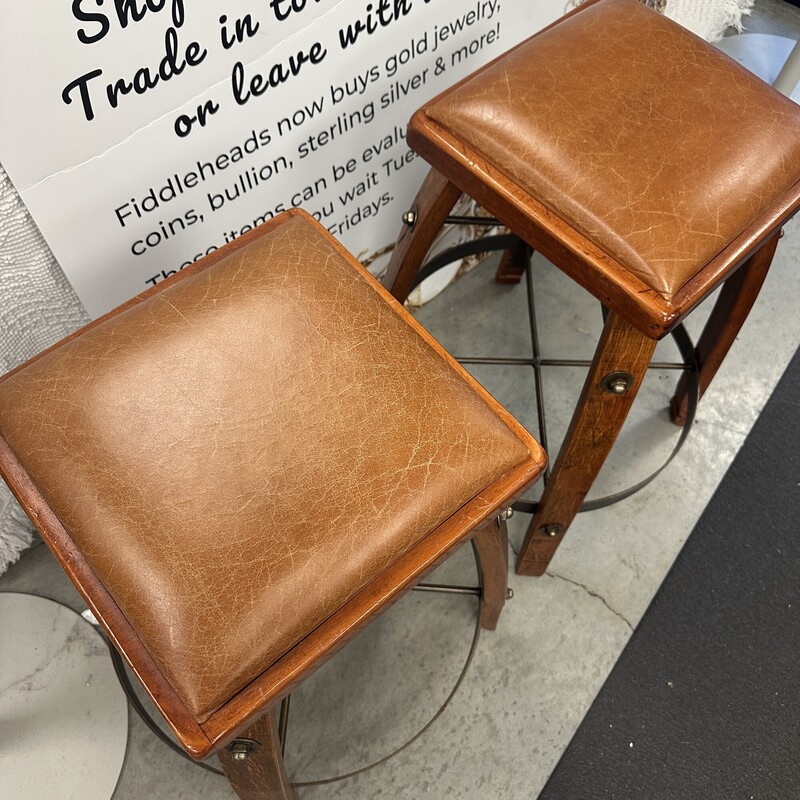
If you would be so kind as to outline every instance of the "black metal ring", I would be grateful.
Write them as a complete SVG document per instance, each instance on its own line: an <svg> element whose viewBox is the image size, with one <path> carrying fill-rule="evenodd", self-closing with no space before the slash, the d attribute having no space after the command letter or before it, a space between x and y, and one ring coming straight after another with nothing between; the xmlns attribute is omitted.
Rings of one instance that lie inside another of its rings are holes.
<svg viewBox="0 0 800 800"><path fill-rule="evenodd" d="M480 635L483 598L480 588L476 590L471 587L455 587L427 585L428 591L455 592L461 594L475 594L479 601L475 628L468 653L454 685L445 700L430 719L409 739L388 754L365 766L338 776L310 781L292 782L295 787L305 787L336 782L364 772L389 760L404 750L424 734L448 707L461 685L468 671L476 651ZM130 704L149 729L165 744L180 756L201 768L218 775L224 775L223 771L205 763L193 759L161 729L139 699L129 679L123 659L102 630L99 628L108 646L114 668L121 686ZM281 704L281 720L279 725L282 751L285 745L288 722L288 695ZM480 571L477 551L473 544L473 552L480 576Z"/></svg>
<svg viewBox="0 0 800 800"><path fill-rule="evenodd" d="M629 497L647 485L659 475L675 457L683 446L694 421L699 398L698 367L694 346L684 326L680 324L671 333L683 360L683 364L669 364L684 369L687 373L687 410L680 435L672 451L661 466L645 478L632 486L613 494L587 501L582 504L579 513L606 507ZM453 246L429 261L419 269L412 284L412 289L436 272L454 261L473 255L501 250L508 250L525 242L517 235L510 233L488 236ZM540 504L518 499L512 506L514 510L526 513L535 514ZM451 217L445 221L454 224L470 223L475 224L482 220L487 224L499 224L495 219ZM609 309L602 305L604 320ZM493 363L496 359L486 358L482 362Z"/></svg>
<svg viewBox="0 0 800 800"><path fill-rule="evenodd" d="M579 509L579 513L600 509L614 504L631 496L652 482L675 458L685 443L694 421L699 399L698 368L693 344L682 323L671 332L683 359L687 375L687 409L680 436L666 460L652 473L637 483L616 493L585 501ZM511 505L514 510L524 513L535 514L540 503L520 500Z"/></svg>
<svg viewBox="0 0 800 800"><path fill-rule="evenodd" d="M412 290L422 282L436 272L454 261L474 255L512 248L520 242L520 238L513 234L500 234L469 241L450 248L428 262L419 269L411 286Z"/></svg>

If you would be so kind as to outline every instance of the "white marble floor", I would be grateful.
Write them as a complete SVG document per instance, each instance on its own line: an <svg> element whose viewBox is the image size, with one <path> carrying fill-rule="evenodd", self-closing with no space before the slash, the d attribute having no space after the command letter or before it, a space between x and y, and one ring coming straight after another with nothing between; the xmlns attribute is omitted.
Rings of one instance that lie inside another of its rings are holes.
<svg viewBox="0 0 800 800"><path fill-rule="evenodd" d="M800 223L790 222L758 303L701 407L694 430L680 455L651 486L619 505L578 517L544 578L511 578L515 596L504 611L497 632L482 635L471 670L454 701L426 735L393 760L369 772L338 783L299 790L302 798L503 798L527 800L538 794L736 453L800 341L800 319L795 300L800 294ZM475 609L471 598L416 593L403 600L295 693L286 761L293 779L306 780L347 771L383 754L418 729L448 693L469 647ZM512 355L526 344L522 290L494 285L490 269L477 269L422 310L419 317L455 353L497 350ZM214 800L233 797L224 780L178 758L132 717L128 755L115 800L198 798ZM615 489L667 451L678 434L665 415L674 374L652 372L626 429L599 481L601 491ZM549 265L536 259L537 286L541 287L543 346L552 355L580 352L590 355L601 318L597 305ZM0 579L0 591L32 591L82 608L80 601L44 547L38 547ZM484 368L476 373L509 409L532 427L531 383L504 368ZM582 378L579 371L565 370L546 382L553 450L569 416ZM758 31L792 35L787 20L800 32L800 11L789 6L778 10L773 28L759 16ZM473 580L470 552L462 551L443 568L440 579L456 582ZM519 543L528 517L517 515L511 521L512 541ZM669 341L660 345L663 357L671 359L675 349ZM688 325L697 331L702 311Z"/></svg>

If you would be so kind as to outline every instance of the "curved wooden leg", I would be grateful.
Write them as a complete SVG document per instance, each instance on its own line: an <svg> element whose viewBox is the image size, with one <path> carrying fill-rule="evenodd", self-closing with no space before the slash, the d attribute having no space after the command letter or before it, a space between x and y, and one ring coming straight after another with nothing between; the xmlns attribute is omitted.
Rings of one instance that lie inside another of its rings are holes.
<svg viewBox="0 0 800 800"><path fill-rule="evenodd" d="M699 369L698 376L699 397L706 391L745 321L759 293L773 258L779 236L777 231L724 284L695 349L695 353ZM672 420L679 425L684 425L687 407L688 391L688 381L684 372L671 400L670 409Z"/></svg>
<svg viewBox="0 0 800 800"><path fill-rule="evenodd" d="M570 524L574 518L613 445L631 407L652 356L656 341L637 330L613 312L609 312L592 364L571 422L537 511L527 532L516 566L517 573L528 575L543 574ZM617 372L628 373L632 378L630 386L619 394L603 387L603 378Z"/></svg>
<svg viewBox="0 0 800 800"><path fill-rule="evenodd" d="M401 302L405 301L411 289L414 278L444 222L461 194L461 190L435 170L431 169L417 194L412 210L415 215L414 225L403 224L383 280L383 285Z"/></svg>
<svg viewBox="0 0 800 800"><path fill-rule="evenodd" d="M491 523L477 532L471 540L476 553L480 574L482 590L482 599L481 624L484 629L494 630L508 595L508 543L507 526L504 520L494 519Z"/></svg>
<svg viewBox="0 0 800 800"><path fill-rule="evenodd" d="M235 792L243 800L299 800L287 776L276 726L271 711L269 711L239 736L237 740L252 740L259 743L259 747L248 754L244 760L236 760L230 746L219 753L219 759L222 769Z"/></svg>

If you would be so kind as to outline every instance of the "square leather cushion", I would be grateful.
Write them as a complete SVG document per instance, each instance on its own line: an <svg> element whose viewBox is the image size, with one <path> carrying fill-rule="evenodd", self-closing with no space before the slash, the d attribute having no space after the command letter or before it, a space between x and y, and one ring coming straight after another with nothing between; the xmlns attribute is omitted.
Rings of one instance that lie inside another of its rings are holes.
<svg viewBox="0 0 800 800"><path fill-rule="evenodd" d="M94 325L0 381L0 432L190 712L201 722L494 479L531 456L529 450L464 379L408 325L399 306L382 298L355 264L313 220L297 213L285 215L245 246Z"/></svg>
<svg viewBox="0 0 800 800"><path fill-rule="evenodd" d="M411 122L408 141L446 176L453 161L524 208L528 198L548 209L638 278L634 292L646 287L668 300L753 222L789 192L797 194L800 177L800 108L708 43L635 0L601 0L589 5L531 38L424 106Z"/></svg>

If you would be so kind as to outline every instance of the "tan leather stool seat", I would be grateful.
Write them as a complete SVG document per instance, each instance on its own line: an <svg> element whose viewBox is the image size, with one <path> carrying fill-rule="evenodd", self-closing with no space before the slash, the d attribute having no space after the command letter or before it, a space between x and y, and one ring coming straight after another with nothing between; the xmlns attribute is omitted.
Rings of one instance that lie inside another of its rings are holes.
<svg viewBox="0 0 800 800"><path fill-rule="evenodd" d="M426 103L409 122L407 141L432 167L403 223L384 281L398 300L406 298L432 244L461 194L468 194L519 239L499 263L499 282L520 282L530 251L538 252L601 301L606 310L604 328L571 421L519 554L517 572L542 575L590 490L623 425L651 361L657 340L672 332L699 303L722 286L696 346L677 330L692 378L683 372L670 403L671 418L684 425L734 342L767 274L782 226L800 208L800 108L705 41L636 0L587 0L562 18ZM544 363L535 352L533 364Z"/></svg>
<svg viewBox="0 0 800 800"><path fill-rule="evenodd" d="M766 218L770 223L800 196L800 108L708 44L635 0L606 0L581 10L527 41L424 106L409 124L408 142L436 168L453 176L470 175L470 192L480 201L491 192L493 206L503 202L531 220L551 213L585 240L574 243L597 256L597 271L572 272L574 278L617 307L619 290L647 309L649 321L633 319L644 330L667 327L680 309L702 297L733 265L730 257L713 264L715 257L745 232L750 239L764 231L747 229ZM679 292L697 278L688 295Z"/></svg>
<svg viewBox="0 0 800 800"><path fill-rule="evenodd" d="M293 211L177 277L165 289L155 288L0 381L0 432L11 453L4 457L4 472L33 517L51 531L62 525L68 537L60 555L69 571L72 557L85 560L100 586L88 587L85 572L76 577L94 606L106 591L195 721L202 723L419 542L506 473L521 468L528 484L541 469L542 453L531 439L498 417L482 394L408 322L404 310L308 216ZM208 753L209 743L193 746L197 755Z"/></svg>

